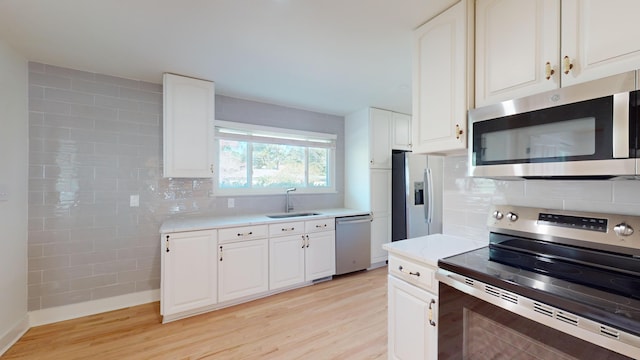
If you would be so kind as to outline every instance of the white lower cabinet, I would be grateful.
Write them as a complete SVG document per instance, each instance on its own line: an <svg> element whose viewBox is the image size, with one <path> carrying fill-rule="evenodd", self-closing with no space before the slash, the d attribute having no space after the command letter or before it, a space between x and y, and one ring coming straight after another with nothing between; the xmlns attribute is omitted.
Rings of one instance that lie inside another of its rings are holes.
<svg viewBox="0 0 640 360"><path fill-rule="evenodd" d="M218 245L218 294L220 302L228 301L268 291L269 282L268 273L269 269L268 262L268 239L264 239L254 240L223 244Z"/></svg>
<svg viewBox="0 0 640 360"><path fill-rule="evenodd" d="M270 272L269 279L270 291L334 275L335 271L335 219L327 219L308 221L304 223L304 233L298 235L278 236L270 236L269 243Z"/></svg>
<svg viewBox="0 0 640 360"><path fill-rule="evenodd" d="M161 259L162 264L161 289L161 315L169 316L183 312L216 304L217 300L217 264L216 260L217 230L212 230L178 233L162 234Z"/></svg>
<svg viewBox="0 0 640 360"><path fill-rule="evenodd" d="M335 275L335 217L313 220L245 225L206 230L165 233L161 234L161 313L165 322L232 305L285 290L314 280Z"/></svg>
<svg viewBox="0 0 640 360"><path fill-rule="evenodd" d="M305 277L306 281L310 281L333 275L335 274L335 231L323 231L325 232L312 233L307 235L307 245L305 249Z"/></svg>
<svg viewBox="0 0 640 360"><path fill-rule="evenodd" d="M437 309L438 299L437 295L432 294L415 286L409 284L392 276L388 276L388 358L402 360L421 359L437 359ZM435 325L430 324L431 318Z"/></svg>
<svg viewBox="0 0 640 360"><path fill-rule="evenodd" d="M306 238L304 234L270 238L269 242L270 262L270 275L269 286L271 290L282 288L304 282L305 280L305 256Z"/></svg>
<svg viewBox="0 0 640 360"><path fill-rule="evenodd" d="M392 254L389 258L388 295L388 358L400 360L423 359L437 359L438 355L437 347L438 337L437 331L438 313L438 283L435 277L436 268L401 257Z"/></svg>

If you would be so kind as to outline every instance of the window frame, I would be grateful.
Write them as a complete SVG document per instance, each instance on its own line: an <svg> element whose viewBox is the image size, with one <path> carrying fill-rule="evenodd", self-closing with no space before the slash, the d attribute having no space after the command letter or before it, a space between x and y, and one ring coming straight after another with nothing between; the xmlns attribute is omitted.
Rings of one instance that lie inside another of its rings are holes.
<svg viewBox="0 0 640 360"><path fill-rule="evenodd" d="M216 120L215 125L214 149L215 169L213 179L213 194L221 196L279 195L284 195L286 188L252 188L251 168L247 170L248 187L228 188L220 188L220 139L234 139L240 141L247 141L247 166L253 163L252 158L253 143L267 143L298 146L305 146L305 174L308 181L309 162L309 147L328 148L327 177L330 185L326 187L297 187L296 194L332 194L337 193L336 186L336 156L337 134L324 133L266 126L244 123ZM233 135L223 135L219 129L238 131ZM269 139L277 139L277 141L269 141ZM312 144L319 144L317 147Z"/></svg>

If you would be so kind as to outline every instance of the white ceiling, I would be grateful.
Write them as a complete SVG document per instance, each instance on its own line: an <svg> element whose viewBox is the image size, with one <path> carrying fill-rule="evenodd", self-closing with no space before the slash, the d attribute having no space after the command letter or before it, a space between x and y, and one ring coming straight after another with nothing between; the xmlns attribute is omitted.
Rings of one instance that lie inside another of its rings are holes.
<svg viewBox="0 0 640 360"><path fill-rule="evenodd" d="M30 60L87 71L159 83L163 72L171 72L216 81L216 93L236 97L344 116L363 107L372 106L405 113L411 113L412 30L451 5L454 0L0 0L0 33L2 38Z"/></svg>

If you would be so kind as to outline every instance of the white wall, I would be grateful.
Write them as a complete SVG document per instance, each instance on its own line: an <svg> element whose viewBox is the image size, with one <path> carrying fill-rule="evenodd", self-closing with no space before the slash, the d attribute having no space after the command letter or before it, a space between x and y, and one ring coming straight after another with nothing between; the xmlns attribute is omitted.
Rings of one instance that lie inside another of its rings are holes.
<svg viewBox="0 0 640 360"><path fill-rule="evenodd" d="M2 233L0 237L0 269L2 273L0 277L0 355L28 328L27 311L27 221L28 150L27 61L0 40L0 123L2 127L0 131L0 193L7 193L8 201L0 200L0 229Z"/></svg>

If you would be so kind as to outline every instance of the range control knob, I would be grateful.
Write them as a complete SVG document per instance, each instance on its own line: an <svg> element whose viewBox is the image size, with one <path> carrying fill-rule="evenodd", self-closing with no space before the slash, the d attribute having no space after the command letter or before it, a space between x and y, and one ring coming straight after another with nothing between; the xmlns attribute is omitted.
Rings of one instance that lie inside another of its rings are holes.
<svg viewBox="0 0 640 360"><path fill-rule="evenodd" d="M498 220L500 220L504 217L503 213L498 210L497 210L493 212L492 217Z"/></svg>
<svg viewBox="0 0 640 360"><path fill-rule="evenodd" d="M623 222L614 226L613 231L619 236L629 236L633 234L634 232L633 228L629 225Z"/></svg>
<svg viewBox="0 0 640 360"><path fill-rule="evenodd" d="M518 220L518 215L512 212L508 212L506 215L507 219L508 219L513 222L516 222L514 221Z"/></svg>

